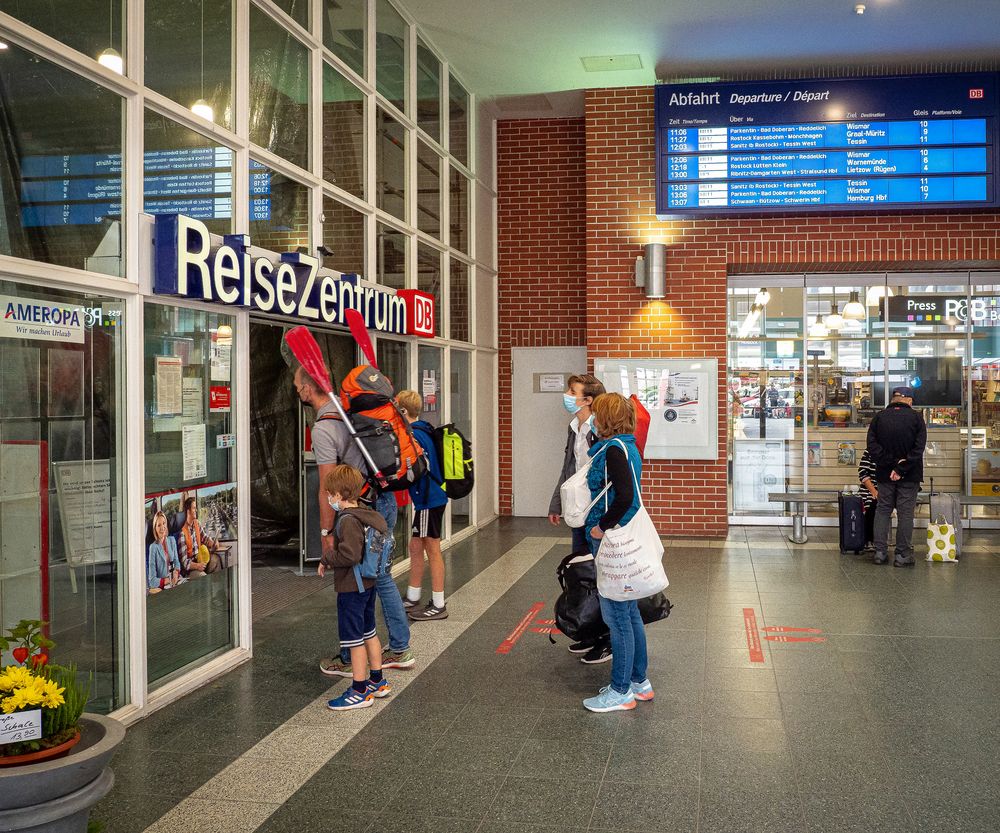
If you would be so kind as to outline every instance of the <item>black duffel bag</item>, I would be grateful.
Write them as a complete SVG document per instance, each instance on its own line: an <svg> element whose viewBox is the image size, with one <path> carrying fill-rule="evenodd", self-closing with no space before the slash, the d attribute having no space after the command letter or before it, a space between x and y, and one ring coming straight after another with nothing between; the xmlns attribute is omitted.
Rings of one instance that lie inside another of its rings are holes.
<svg viewBox="0 0 1000 833"><path fill-rule="evenodd" d="M557 578L563 590L555 603L554 612L555 623L560 632L577 642L591 643L607 633L608 629L601 614L597 586L595 561L591 552L571 553L562 560L557 569ZM662 592L638 601L639 610L644 624L651 624L669 616L672 606Z"/></svg>

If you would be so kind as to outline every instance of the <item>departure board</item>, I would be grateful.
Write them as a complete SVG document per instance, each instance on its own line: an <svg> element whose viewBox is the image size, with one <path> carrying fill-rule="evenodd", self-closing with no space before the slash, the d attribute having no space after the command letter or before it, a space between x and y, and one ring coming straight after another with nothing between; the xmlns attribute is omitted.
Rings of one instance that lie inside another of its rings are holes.
<svg viewBox="0 0 1000 833"><path fill-rule="evenodd" d="M28 155L21 160L21 214L24 227L97 224L121 216L122 166L120 154ZM222 147L148 151L144 155L144 212L151 214L181 214L203 220L231 218L232 214L232 173L233 151ZM251 160L249 173L251 220L269 220L271 215L271 175L262 164Z"/></svg>
<svg viewBox="0 0 1000 833"><path fill-rule="evenodd" d="M657 214L662 217L749 212L887 210L952 207L997 207L1000 203L997 183L999 86L996 72L866 79L663 85L656 86Z"/></svg>

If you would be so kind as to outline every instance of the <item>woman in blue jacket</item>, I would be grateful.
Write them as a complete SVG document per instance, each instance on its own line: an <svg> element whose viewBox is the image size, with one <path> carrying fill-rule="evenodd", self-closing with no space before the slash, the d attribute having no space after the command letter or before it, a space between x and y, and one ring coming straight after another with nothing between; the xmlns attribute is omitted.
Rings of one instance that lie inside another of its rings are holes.
<svg viewBox="0 0 1000 833"><path fill-rule="evenodd" d="M415 510L409 546L410 564L410 576L406 595L403 602L411 621L445 620L448 616L444 595L445 568L440 545L444 514L448 499L443 486L444 481L442 467L436 452L432 434L434 427L429 423L419 419L422 411L422 398L416 391L406 390L397 394L396 401L412 428L417 441L426 454L427 472L408 490ZM419 607L425 555L430 568L432 597L425 607Z"/></svg>
<svg viewBox="0 0 1000 833"><path fill-rule="evenodd" d="M596 555L605 531L628 523L640 508L639 485L642 463L635 441L635 412L629 400L616 392L598 396L593 405L594 429L599 441L589 449L592 461L588 477L592 500L597 498L610 483L607 493L598 500L588 515L586 524L592 552ZM616 601L599 596L602 615L610 630L612 657L611 682L595 696L584 700L584 705L589 711L602 712L633 709L637 700L653 700L653 689L646 675L648 662L645 631L636 600Z"/></svg>
<svg viewBox="0 0 1000 833"><path fill-rule="evenodd" d="M152 593L175 586L180 581L180 563L174 538L168 535L168 524L164 512L158 512L153 517L152 528L154 541L149 545L146 562L148 590Z"/></svg>

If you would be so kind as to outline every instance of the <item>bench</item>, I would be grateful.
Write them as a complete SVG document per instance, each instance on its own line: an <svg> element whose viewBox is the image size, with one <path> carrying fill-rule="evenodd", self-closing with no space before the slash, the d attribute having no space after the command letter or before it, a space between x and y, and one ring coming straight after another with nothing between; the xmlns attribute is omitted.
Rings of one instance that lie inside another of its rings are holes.
<svg viewBox="0 0 1000 833"><path fill-rule="evenodd" d="M793 522L792 534L788 536L789 541L796 544L807 543L805 516L805 506L811 503L832 503L837 501L838 490L818 490L805 492L773 492L768 494L768 501L786 503L790 508ZM962 506L977 506L1000 505L1000 496L957 495L959 502ZM929 492L919 492L917 499L918 504L929 504Z"/></svg>

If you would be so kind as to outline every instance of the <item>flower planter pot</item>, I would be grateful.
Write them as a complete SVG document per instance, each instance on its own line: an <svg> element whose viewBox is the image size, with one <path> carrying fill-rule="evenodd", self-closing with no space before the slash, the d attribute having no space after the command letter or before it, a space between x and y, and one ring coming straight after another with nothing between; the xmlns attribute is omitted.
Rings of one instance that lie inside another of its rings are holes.
<svg viewBox="0 0 1000 833"><path fill-rule="evenodd" d="M0 830L30 833L85 833L90 808L109 792L114 782L114 777L108 765L114 752L125 736L124 726L112 718L94 714L84 714L80 721L81 734L79 742L63 756L29 764L0 768Z"/></svg>
<svg viewBox="0 0 1000 833"><path fill-rule="evenodd" d="M56 746L16 756L6 756L0 757L0 767L5 767L28 764L56 758L67 754L80 740L81 736L78 731L75 736Z"/></svg>

